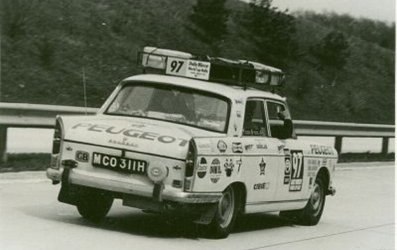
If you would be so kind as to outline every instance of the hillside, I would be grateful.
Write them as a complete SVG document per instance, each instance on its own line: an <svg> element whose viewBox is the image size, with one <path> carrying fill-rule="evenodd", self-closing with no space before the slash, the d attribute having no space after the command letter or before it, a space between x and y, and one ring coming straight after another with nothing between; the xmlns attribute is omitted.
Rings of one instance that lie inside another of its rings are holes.
<svg viewBox="0 0 397 250"><path fill-rule="evenodd" d="M4 102L19 102L83 106L83 71L87 82L88 106L99 107L121 79L140 72L136 65L136 52L146 45L189 51L200 54L207 54L210 46L198 40L188 31L189 19L195 0L184 1L172 0L115 0L111 1L75 0L43 1L21 0L1 0L1 84L0 100ZM394 28L382 23L335 15L322 15L310 13L296 13L295 18L295 33L291 34L295 45L294 55L288 59L283 67L287 74L287 87L281 92L289 98L289 105L295 119L325 120L332 121L375 123L394 123ZM239 23L239 14L247 5L234 0L230 0L226 2L230 13L227 24L228 32L220 48L219 54L224 57L258 60L250 37ZM319 61L316 51L326 35L333 31L338 31L344 34L349 44L349 53L343 68L336 70ZM342 25L345 20L349 20L349 26Z"/></svg>

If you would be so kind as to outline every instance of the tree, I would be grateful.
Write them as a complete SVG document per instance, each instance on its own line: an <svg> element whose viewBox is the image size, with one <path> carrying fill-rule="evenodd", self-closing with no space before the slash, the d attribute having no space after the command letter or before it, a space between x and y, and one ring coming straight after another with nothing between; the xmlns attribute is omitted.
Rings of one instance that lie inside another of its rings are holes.
<svg viewBox="0 0 397 250"><path fill-rule="evenodd" d="M248 32L247 36L251 42L252 41L255 46L255 53L258 59L262 62L277 66L285 66L287 59L293 55L295 45L292 39L292 36L295 31L295 18L288 14L288 10L281 11L276 7L272 7L272 0L251 0L247 9L241 14L240 23Z"/></svg>
<svg viewBox="0 0 397 250"><path fill-rule="evenodd" d="M15 38L22 35L25 35L27 31L27 27L32 16L33 11L36 7L36 1L18 0L2 0L1 3L0 13L1 19L1 27L3 34L4 34L11 38Z"/></svg>
<svg viewBox="0 0 397 250"><path fill-rule="evenodd" d="M313 52L318 58L322 64L322 65L330 67L336 70L341 70L345 66L347 59L349 55L349 50L350 44L342 32L332 31L326 35L320 42L320 43L315 46Z"/></svg>
<svg viewBox="0 0 397 250"><path fill-rule="evenodd" d="M223 39L224 39L227 34L227 24L229 13L225 6L226 0L197 0L196 4L193 8L193 13L189 17L192 25L187 28L201 41L208 44L211 48L215 54L219 53L219 49Z"/></svg>

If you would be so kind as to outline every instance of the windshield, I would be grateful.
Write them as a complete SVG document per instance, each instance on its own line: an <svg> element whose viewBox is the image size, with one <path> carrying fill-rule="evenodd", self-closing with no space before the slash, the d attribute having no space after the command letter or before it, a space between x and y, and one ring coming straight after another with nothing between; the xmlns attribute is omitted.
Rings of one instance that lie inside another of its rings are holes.
<svg viewBox="0 0 397 250"><path fill-rule="evenodd" d="M122 88L107 110L106 114L144 117L149 118L174 122L219 132L226 132L227 126L227 121L229 106L226 98L210 93L174 86L166 86L149 83L134 83L136 84L127 85Z"/></svg>

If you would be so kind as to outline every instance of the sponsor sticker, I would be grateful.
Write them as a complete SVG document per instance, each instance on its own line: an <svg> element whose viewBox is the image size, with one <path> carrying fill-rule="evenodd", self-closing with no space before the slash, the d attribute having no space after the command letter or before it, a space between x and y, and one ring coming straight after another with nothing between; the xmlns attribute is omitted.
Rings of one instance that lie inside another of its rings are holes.
<svg viewBox="0 0 397 250"><path fill-rule="evenodd" d="M240 156L240 159L236 161L236 165L238 166L238 172L239 174L240 170L242 163L242 159Z"/></svg>
<svg viewBox="0 0 397 250"><path fill-rule="evenodd" d="M283 182L284 184L288 184L290 183L291 175L291 157L289 149L284 148L285 160L284 180Z"/></svg>
<svg viewBox="0 0 397 250"><path fill-rule="evenodd" d="M133 147L137 148L139 146L135 143L133 143L127 140L129 139L125 137L121 140L116 140L110 139L108 142L108 143L113 144L126 146Z"/></svg>
<svg viewBox="0 0 397 250"><path fill-rule="evenodd" d="M199 163L197 171L197 174L199 178L204 178L207 172L207 160L203 157L201 157Z"/></svg>
<svg viewBox="0 0 397 250"><path fill-rule="evenodd" d="M285 158L285 165L284 178L284 182L282 183L287 184L291 183L290 182L291 174L291 163L290 158Z"/></svg>
<svg viewBox="0 0 397 250"><path fill-rule="evenodd" d="M270 185L270 183L268 182L264 182L262 183L257 183L253 185L253 189L256 190L268 190Z"/></svg>
<svg viewBox="0 0 397 250"><path fill-rule="evenodd" d="M224 163L224 167L226 174L227 177L230 177L232 174L234 167L233 159L226 159L226 162Z"/></svg>
<svg viewBox="0 0 397 250"><path fill-rule="evenodd" d="M307 162L308 165L307 166L308 174L307 172L308 177L315 177L316 175L317 170L321 163L321 160L319 159L308 159Z"/></svg>
<svg viewBox="0 0 397 250"><path fill-rule="evenodd" d="M268 149L268 148L267 144L259 143L260 144L256 144L256 148L259 149Z"/></svg>
<svg viewBox="0 0 397 250"><path fill-rule="evenodd" d="M327 167L327 159L326 158L322 159L321 167L322 166L323 167Z"/></svg>
<svg viewBox="0 0 397 250"><path fill-rule="evenodd" d="M216 159L213 159L211 163L210 168L209 174L211 182L216 183L218 182L222 173L219 159L215 158Z"/></svg>
<svg viewBox="0 0 397 250"><path fill-rule="evenodd" d="M243 104L243 99L235 99L235 103L238 104Z"/></svg>
<svg viewBox="0 0 397 250"><path fill-rule="evenodd" d="M190 60L178 58L168 57L166 69L166 74L172 75L183 76L191 78L201 79L203 80L207 80L209 79L210 69L210 63L208 62L194 60Z"/></svg>
<svg viewBox="0 0 397 250"><path fill-rule="evenodd" d="M223 153L227 150L227 146L225 142L223 140L219 140L217 144L217 147L220 152Z"/></svg>
<svg viewBox="0 0 397 250"><path fill-rule="evenodd" d="M311 154L322 155L334 155L334 152L332 147L330 146L322 146L314 144L311 144L310 146L311 150Z"/></svg>
<svg viewBox="0 0 397 250"><path fill-rule="evenodd" d="M262 160L259 164L260 174L261 175L265 175L266 163L265 164L263 157Z"/></svg>
<svg viewBox="0 0 397 250"><path fill-rule="evenodd" d="M278 151L282 151L285 147L285 145L280 145L276 148L278 148Z"/></svg>
<svg viewBox="0 0 397 250"><path fill-rule="evenodd" d="M243 153L243 149L242 144L241 142L233 142L232 145L232 152L235 153Z"/></svg>
<svg viewBox="0 0 397 250"><path fill-rule="evenodd" d="M291 178L290 182L289 191L301 191L303 182L304 166L304 161L303 152L301 151L295 151L291 150L292 165L291 170Z"/></svg>

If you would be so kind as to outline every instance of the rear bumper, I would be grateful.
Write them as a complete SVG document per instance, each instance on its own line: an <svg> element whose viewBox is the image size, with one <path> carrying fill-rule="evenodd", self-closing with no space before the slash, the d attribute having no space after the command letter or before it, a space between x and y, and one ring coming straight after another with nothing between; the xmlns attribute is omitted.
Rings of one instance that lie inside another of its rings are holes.
<svg viewBox="0 0 397 250"><path fill-rule="evenodd" d="M61 181L66 181L72 184L100 189L118 193L128 194L155 199L161 201L163 200L181 203L217 203L223 194L219 192L202 192L198 193L186 192L164 188L159 190L161 192L155 192L155 185L153 184L149 185L146 183L138 181L132 181L131 179L106 175L83 170L77 168L66 171L62 168L58 170L57 169L47 168L47 177L53 181L53 183L58 183ZM69 176L62 176L65 174Z"/></svg>

